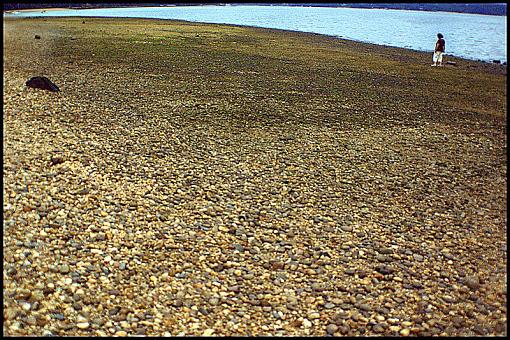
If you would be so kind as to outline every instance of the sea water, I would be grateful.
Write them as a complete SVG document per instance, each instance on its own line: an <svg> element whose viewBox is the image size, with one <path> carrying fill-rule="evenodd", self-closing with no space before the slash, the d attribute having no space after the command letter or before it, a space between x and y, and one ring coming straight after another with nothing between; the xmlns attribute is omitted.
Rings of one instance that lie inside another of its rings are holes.
<svg viewBox="0 0 510 340"><path fill-rule="evenodd" d="M476 60L490 61L494 60L507 61L507 16L499 16L457 13L398 10L280 6L253 6L245 5L223 6L206 5L200 6L147 7L44 11L40 10L16 12L5 16L70 16L125 17L171 19L209 23L221 23L310 32L324 34L357 41L412 49L422 51L433 51L438 33L442 33L446 41L446 54Z"/></svg>

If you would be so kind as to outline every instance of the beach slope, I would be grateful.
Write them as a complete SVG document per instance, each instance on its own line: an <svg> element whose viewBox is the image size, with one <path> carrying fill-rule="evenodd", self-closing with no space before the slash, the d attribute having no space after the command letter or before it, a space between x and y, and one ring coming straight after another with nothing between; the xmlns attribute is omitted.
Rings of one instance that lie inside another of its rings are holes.
<svg viewBox="0 0 510 340"><path fill-rule="evenodd" d="M448 335L506 335L507 213L506 67L447 57L457 66L430 67L431 53L364 44L312 34L233 26L136 19L50 18L4 19L3 166L3 253L4 335L150 335ZM61 89L55 93L24 87L31 76L46 76Z"/></svg>

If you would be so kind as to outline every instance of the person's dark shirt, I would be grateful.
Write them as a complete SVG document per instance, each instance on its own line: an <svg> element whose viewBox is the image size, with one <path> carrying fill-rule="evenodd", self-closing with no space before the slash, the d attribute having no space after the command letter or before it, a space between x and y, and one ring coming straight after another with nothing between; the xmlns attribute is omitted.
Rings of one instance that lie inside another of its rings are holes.
<svg viewBox="0 0 510 340"><path fill-rule="evenodd" d="M443 38L439 38L436 44L435 51L437 51L444 52L445 50L445 40Z"/></svg>

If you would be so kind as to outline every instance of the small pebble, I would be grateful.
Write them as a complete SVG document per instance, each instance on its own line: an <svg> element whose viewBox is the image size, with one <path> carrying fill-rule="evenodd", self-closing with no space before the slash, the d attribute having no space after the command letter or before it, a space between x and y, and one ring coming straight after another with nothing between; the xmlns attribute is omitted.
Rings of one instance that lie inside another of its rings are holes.
<svg viewBox="0 0 510 340"><path fill-rule="evenodd" d="M410 333L410 329L406 328L404 330L403 328L400 332L401 335L404 336L408 336Z"/></svg>
<svg viewBox="0 0 510 340"><path fill-rule="evenodd" d="M214 329L206 329L202 334L202 336L209 336L213 335L214 331L215 333Z"/></svg>
<svg viewBox="0 0 510 340"><path fill-rule="evenodd" d="M77 323L76 326L80 329L86 329L90 326L88 322L80 322L82 323Z"/></svg>

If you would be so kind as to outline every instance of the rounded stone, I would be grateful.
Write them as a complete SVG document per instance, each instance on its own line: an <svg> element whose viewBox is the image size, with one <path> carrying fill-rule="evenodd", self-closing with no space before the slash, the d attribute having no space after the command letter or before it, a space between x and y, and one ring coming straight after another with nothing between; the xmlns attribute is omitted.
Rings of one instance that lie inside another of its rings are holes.
<svg viewBox="0 0 510 340"><path fill-rule="evenodd" d="M91 325L87 322L79 322L81 323L77 323L76 326L77 328L82 329L86 329Z"/></svg>
<svg viewBox="0 0 510 340"><path fill-rule="evenodd" d="M69 273L70 269L70 267L68 265L64 264L65 265L61 265L59 269L60 273L65 274Z"/></svg>
<svg viewBox="0 0 510 340"><path fill-rule="evenodd" d="M404 330L403 328L400 332L401 335L404 336L408 336L410 333L410 329L406 328Z"/></svg>
<svg viewBox="0 0 510 340"><path fill-rule="evenodd" d="M311 320L318 319L320 318L320 313L316 312L312 312L307 315L307 318Z"/></svg>
<svg viewBox="0 0 510 340"><path fill-rule="evenodd" d="M338 330L338 326L334 324L329 324L326 329L327 333L332 335L333 334Z"/></svg>

